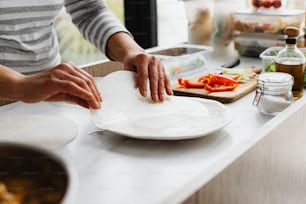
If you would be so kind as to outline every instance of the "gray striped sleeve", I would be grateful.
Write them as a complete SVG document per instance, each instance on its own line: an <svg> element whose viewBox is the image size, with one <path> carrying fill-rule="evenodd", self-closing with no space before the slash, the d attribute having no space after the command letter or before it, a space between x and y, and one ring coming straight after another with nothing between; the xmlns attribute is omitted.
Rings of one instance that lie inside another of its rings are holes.
<svg viewBox="0 0 306 204"><path fill-rule="evenodd" d="M9 0L0 0L0 64L11 68L22 73L36 72L53 67L60 63L61 60L58 48L58 42L56 37L56 33L53 27L53 19L60 11L63 6L64 0L52 0L48 1L34 0L13 1Z"/></svg>
<svg viewBox="0 0 306 204"><path fill-rule="evenodd" d="M65 0L65 5L67 12L71 15L73 23L78 27L83 36L104 53L106 53L106 44L108 39L114 34L118 32L125 32L130 34L127 30L108 8L104 0Z"/></svg>

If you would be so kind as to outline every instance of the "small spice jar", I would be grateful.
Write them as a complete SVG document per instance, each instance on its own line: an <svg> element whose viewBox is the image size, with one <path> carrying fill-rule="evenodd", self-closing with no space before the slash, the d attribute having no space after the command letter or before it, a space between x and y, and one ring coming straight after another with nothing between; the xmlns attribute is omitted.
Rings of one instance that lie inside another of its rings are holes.
<svg viewBox="0 0 306 204"><path fill-rule="evenodd" d="M263 73L259 75L257 81L256 94L253 101L253 105L257 106L258 110L264 114L275 115L282 111L294 102L292 92L293 81L293 77L288 73L276 72L266 72L268 73Z"/></svg>

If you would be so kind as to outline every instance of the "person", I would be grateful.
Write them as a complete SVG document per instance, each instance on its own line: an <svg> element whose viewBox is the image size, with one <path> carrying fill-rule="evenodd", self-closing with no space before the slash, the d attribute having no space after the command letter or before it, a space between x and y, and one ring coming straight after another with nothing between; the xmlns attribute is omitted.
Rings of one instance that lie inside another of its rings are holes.
<svg viewBox="0 0 306 204"><path fill-rule="evenodd" d="M104 0L24 0L22 1L0 0L0 99L15 100L31 103L43 101L67 101L78 104L86 108L100 109L102 98L92 76L71 62L65 63L61 63L57 39L55 31L53 27L53 20L64 6L71 17L73 22L78 28L84 37L104 53L109 59L123 63L125 70L136 71L136 81L139 91L142 96L146 97L148 93L147 86L148 80L151 97L154 102L164 101L166 95L173 95L169 79L161 62L154 56L146 53L134 40L131 34L120 22L109 9Z"/></svg>

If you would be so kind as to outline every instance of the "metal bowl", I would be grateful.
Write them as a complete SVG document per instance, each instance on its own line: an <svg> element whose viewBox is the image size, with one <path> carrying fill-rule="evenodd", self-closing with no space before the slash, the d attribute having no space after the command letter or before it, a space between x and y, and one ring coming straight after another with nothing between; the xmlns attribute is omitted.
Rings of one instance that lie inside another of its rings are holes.
<svg viewBox="0 0 306 204"><path fill-rule="evenodd" d="M75 196L74 188L75 182L75 177L71 166L61 158L55 154L46 150L27 145L8 142L0 142L0 183L6 190L7 195L14 196L10 198L15 200L19 203L23 203L32 204L36 203L63 204L72 204ZM0 202L1 200L1 194L0 196Z"/></svg>

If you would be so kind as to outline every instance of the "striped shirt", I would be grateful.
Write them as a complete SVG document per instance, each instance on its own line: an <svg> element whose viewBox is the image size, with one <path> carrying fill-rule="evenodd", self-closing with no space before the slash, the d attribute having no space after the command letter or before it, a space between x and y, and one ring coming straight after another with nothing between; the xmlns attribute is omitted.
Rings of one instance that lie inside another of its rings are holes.
<svg viewBox="0 0 306 204"><path fill-rule="evenodd" d="M0 64L11 68L21 73L35 72L54 67L62 61L59 52L58 43L55 30L53 26L53 21L55 17L61 10L65 6L67 12L71 15L73 23L78 27L84 38L88 40L104 53L106 48L106 43L109 37L113 34L121 31L128 32L124 26L120 22L106 6L105 0L0 0Z"/></svg>

